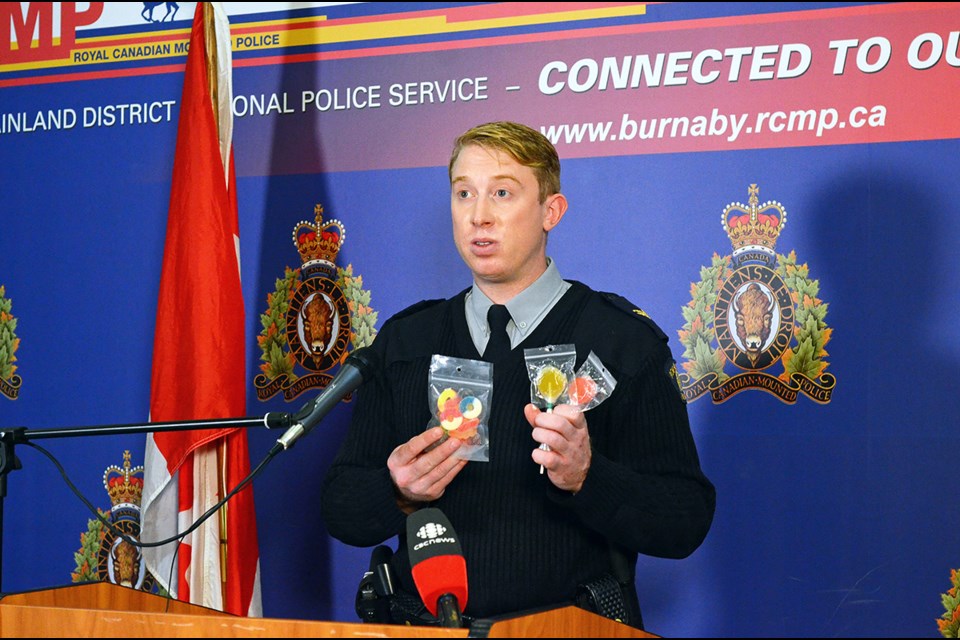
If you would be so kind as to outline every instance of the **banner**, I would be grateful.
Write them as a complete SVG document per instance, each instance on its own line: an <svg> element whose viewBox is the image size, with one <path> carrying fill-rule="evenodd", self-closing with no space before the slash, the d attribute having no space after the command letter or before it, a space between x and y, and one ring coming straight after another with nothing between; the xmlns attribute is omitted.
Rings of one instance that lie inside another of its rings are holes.
<svg viewBox="0 0 960 640"><path fill-rule="evenodd" d="M935 635L951 570L960 567L960 512L950 501L960 443L960 336L956 329L960 183L960 3L944 2L479 2L228 2L230 68L216 94L230 106L217 119L234 127L235 156L219 144L206 90L193 81L195 3L17 2L0 5L0 430L116 424L163 420L294 412L321 392L351 350L370 343L385 320L418 301L450 297L470 285L470 275L451 242L448 164L453 140L473 125L503 118L536 127L557 145L569 209L547 247L563 278L622 295L667 335L704 470L717 487L717 517L702 547L683 561L640 557L636 581L647 629L664 637ZM256 484L209 520L209 549L190 539L190 571L172 573L178 596L196 595L224 578L216 551L226 530L226 552L250 543L247 569L226 569L227 585L238 572L253 595L260 575L264 616L356 622L355 594L371 552L328 537L318 508L322 479L347 431L354 404L345 401L255 480ZM156 474L148 499L170 531L142 536L153 541L184 531L233 481L209 479L209 497L193 496L191 481L235 454L234 440L245 437L253 460L276 445L276 431L246 428L246 434L194 433L175 446L137 436L62 440L49 446L84 495L104 500L103 470L125 459ZM16 448L23 468L8 476L4 522L4 592L62 585L90 514L32 450ZM226 522L251 512L256 494L258 549ZM176 544L169 544L155 575L169 585ZM156 493L168 476L190 491L182 522L177 488ZM90 529L79 566L97 556L104 542ZM186 200L190 184L211 194L203 207ZM222 607L248 614L245 596L234 606L226 593Z"/></svg>

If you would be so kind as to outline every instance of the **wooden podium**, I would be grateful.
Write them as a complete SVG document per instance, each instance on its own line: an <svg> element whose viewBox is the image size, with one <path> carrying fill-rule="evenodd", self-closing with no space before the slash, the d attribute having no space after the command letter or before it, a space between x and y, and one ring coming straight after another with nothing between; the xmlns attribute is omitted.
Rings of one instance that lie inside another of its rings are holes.
<svg viewBox="0 0 960 640"><path fill-rule="evenodd" d="M350 638L373 637L463 638L468 637L592 637L647 638L656 636L572 606L524 615L494 619L488 628L460 629L262 618L245 618L108 583L88 583L0 596L0 637L98 637L102 638L175 637L269 637L273 638L322 637Z"/></svg>

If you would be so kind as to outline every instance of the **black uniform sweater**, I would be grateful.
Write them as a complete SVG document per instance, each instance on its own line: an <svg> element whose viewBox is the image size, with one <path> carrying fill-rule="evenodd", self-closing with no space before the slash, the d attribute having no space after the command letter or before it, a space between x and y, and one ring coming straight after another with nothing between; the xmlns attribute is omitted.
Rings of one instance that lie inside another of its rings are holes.
<svg viewBox="0 0 960 640"><path fill-rule="evenodd" d="M664 333L617 295L595 292L577 281L531 335L494 366L494 381L489 418L489 462L469 462L433 505L445 513L459 536L467 566L469 594L465 615L487 617L573 602L577 585L611 571L609 544L624 550L634 567L637 553L666 558L685 558L701 544L712 522L716 490L701 470L684 403L671 368L673 361ZM331 535L349 545L373 546L400 535L394 563L406 590L416 595L406 555L405 514L399 509L386 462L393 449L424 430L432 416L427 390L428 368L433 354L480 360L465 321L465 290L450 300L422 302L391 318L378 333L373 346L383 360L382 371L358 390L351 427L323 483L322 516ZM573 343L577 349L577 367L593 350L617 380L616 388L609 398L586 414L592 449L592 463L582 489L575 495L555 488L530 455L537 445L521 409L530 401L530 385L524 362L524 348Z"/></svg>

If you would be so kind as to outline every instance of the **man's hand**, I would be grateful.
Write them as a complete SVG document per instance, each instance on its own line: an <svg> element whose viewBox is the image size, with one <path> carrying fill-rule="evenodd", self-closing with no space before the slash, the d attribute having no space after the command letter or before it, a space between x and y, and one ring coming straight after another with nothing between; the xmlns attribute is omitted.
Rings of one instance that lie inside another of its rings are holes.
<svg viewBox="0 0 960 640"><path fill-rule="evenodd" d="M422 503L434 501L442 496L447 486L466 464L467 460L458 458L452 455L462 445L462 440L454 437L449 438L438 446L430 448L444 436L444 430L440 427L434 427L414 437L394 450L387 460L387 465L394 484L399 494L398 504L405 513L413 513Z"/></svg>
<svg viewBox="0 0 960 640"><path fill-rule="evenodd" d="M524 415L533 428L532 436L535 441L550 446L550 451L534 448L532 455L533 460L545 468L552 483L561 489L575 493L581 489L591 463L591 451L587 423L582 411L570 405L557 405L551 413L543 412L532 403L525 406Z"/></svg>

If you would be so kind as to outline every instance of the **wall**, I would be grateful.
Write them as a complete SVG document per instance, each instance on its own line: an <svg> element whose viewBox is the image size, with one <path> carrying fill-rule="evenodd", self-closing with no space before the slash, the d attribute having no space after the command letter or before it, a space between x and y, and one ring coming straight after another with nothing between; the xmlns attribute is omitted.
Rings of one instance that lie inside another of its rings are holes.
<svg viewBox="0 0 960 640"><path fill-rule="evenodd" d="M647 629L664 636L934 636L950 569L959 566L960 513L953 502L960 405L960 341L953 326L960 303L951 248L960 236L957 135L960 8L943 3L225 3L234 31L235 144L246 321L249 416L298 408L318 390L272 394L258 385L260 317L285 268L301 266L290 235L320 204L348 230L337 264L360 276L379 321L417 300L453 295L470 281L450 241L446 166L452 138L473 124L503 118L526 122L555 138L563 163L563 189L572 206L548 247L565 277L624 294L665 330L682 372L702 464L719 491L716 521L703 547L682 562L640 558L638 584ZM195 3L180 3L175 19L148 23L136 3L80 3L23 3L39 13L29 48L6 2L0 54L0 280L17 326L16 371L0 400L0 429L40 430L144 422L148 415L152 342L186 40ZM351 405L343 404L295 448L274 460L255 482L265 616L354 621L353 598L370 553L326 537L318 512L319 484L346 429ZM90 515L41 451L21 445L16 451L23 468L8 476L3 525L3 590L14 591L67 583ZM787 213L770 266L789 278L757 277L769 291L788 295L778 314L782 338L764 343L766 366L744 365L742 344L706 330L732 307L707 281L713 258L730 258L734 248L720 220L732 203L748 209L752 184L760 207L774 201ZM143 435L108 436L40 441L95 506L110 507L101 476L130 449L134 466L143 462ZM686 351L695 297L708 349ZM249 431L252 465L265 456L278 434ZM790 320L819 314L819 322L791 332ZM725 381L704 376L717 352L728 358L712 367ZM802 339L820 339L811 353L800 348Z"/></svg>

